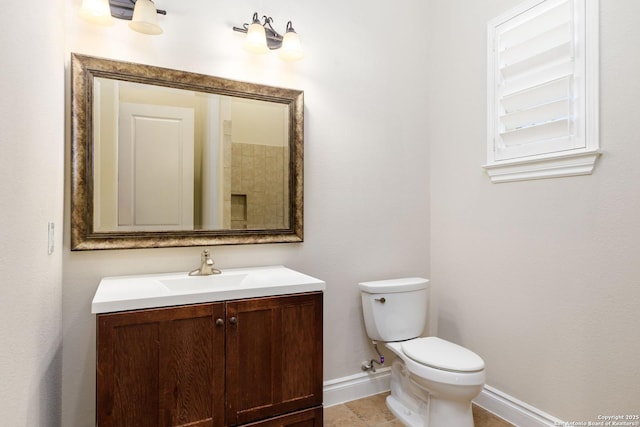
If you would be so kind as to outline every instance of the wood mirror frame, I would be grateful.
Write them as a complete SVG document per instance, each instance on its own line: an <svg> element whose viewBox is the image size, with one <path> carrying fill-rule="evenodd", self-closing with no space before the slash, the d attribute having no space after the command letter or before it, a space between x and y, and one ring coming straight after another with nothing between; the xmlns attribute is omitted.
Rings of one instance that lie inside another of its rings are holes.
<svg viewBox="0 0 640 427"><path fill-rule="evenodd" d="M99 58L72 53L71 58L71 215L71 250L86 250L146 248L244 244L303 242L303 146L304 104L302 91L242 82L189 72ZM96 232L94 228L94 166L93 81L96 77L250 99L284 104L288 106L289 163L288 180L288 226L281 229L204 229L169 231Z"/></svg>

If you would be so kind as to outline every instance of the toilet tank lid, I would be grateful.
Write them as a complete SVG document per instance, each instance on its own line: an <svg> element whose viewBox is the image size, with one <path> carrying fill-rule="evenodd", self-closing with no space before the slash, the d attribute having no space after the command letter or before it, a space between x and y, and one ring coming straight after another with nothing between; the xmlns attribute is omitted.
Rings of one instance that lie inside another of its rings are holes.
<svg viewBox="0 0 640 427"><path fill-rule="evenodd" d="M429 280L424 278L416 277L406 277L408 278L403 278L375 281L362 282L358 284L361 291L373 294L385 293L405 292L426 289L429 285Z"/></svg>

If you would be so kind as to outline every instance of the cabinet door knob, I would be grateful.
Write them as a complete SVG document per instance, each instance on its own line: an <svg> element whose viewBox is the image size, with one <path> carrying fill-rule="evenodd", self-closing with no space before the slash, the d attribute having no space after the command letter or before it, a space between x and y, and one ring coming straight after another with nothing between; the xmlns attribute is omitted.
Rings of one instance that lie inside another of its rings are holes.
<svg viewBox="0 0 640 427"><path fill-rule="evenodd" d="M234 316L230 318L229 322L233 325L237 324L237 318Z"/></svg>
<svg viewBox="0 0 640 427"><path fill-rule="evenodd" d="M221 318L216 319L216 322L215 322L217 326L223 326L224 324L224 320Z"/></svg>

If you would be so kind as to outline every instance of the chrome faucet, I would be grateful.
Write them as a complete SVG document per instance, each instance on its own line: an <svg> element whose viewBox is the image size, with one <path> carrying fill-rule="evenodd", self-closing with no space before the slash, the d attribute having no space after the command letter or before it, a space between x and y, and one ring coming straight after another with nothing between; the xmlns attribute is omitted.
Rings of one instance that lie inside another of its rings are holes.
<svg viewBox="0 0 640 427"><path fill-rule="evenodd" d="M209 250L204 250L201 255L201 263L200 268L189 272L189 276L204 276L208 275L221 274L221 272L219 269L213 268L214 262L210 255Z"/></svg>

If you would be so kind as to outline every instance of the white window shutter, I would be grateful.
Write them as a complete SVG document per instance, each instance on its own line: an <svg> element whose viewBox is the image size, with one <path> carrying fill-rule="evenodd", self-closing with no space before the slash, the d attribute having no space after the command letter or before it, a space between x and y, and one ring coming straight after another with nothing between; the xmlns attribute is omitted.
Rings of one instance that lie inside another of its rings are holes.
<svg viewBox="0 0 640 427"><path fill-rule="evenodd" d="M589 106L597 102L597 20L595 30L588 27L587 12L597 14L597 0L533 0L493 20L488 25L488 163L485 167L494 182L580 174L572 167L570 173L558 169L557 164L549 165L550 173L540 172L540 165L530 166L538 171L533 174L525 172L505 179L501 166L508 165L511 172L515 163L530 164L535 160L547 162L553 158L562 157L564 165L567 155L580 155L582 164L586 153L593 154L598 149L597 126L597 109ZM596 37L589 36L589 31L595 31ZM594 163L598 153L592 156Z"/></svg>

